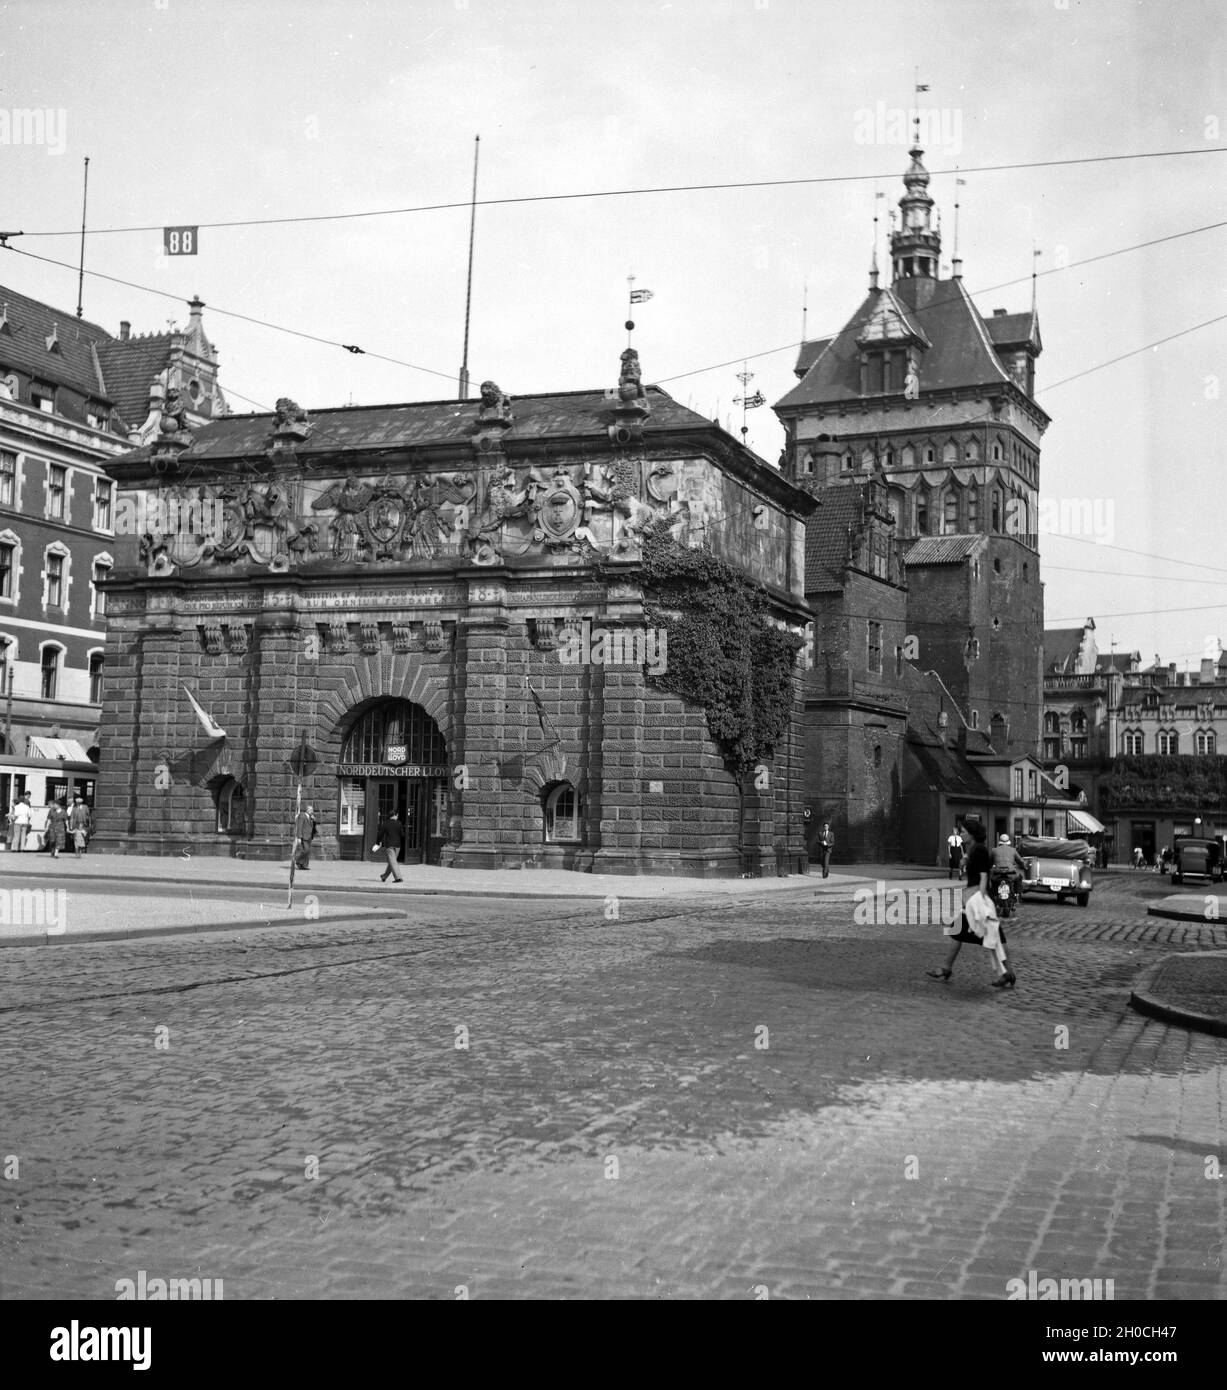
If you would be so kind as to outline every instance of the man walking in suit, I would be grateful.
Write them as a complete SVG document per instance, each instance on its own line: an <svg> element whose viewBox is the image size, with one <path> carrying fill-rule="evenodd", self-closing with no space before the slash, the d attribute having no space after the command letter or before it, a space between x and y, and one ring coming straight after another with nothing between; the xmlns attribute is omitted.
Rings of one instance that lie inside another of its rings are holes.
<svg viewBox="0 0 1227 1390"><path fill-rule="evenodd" d="M296 868L300 870L309 869L311 843L316 836L317 830L313 806L309 804L306 809L297 815L294 826L294 847L293 851Z"/></svg>
<svg viewBox="0 0 1227 1390"><path fill-rule="evenodd" d="M394 810L380 824L377 831L377 842L373 849L377 850L384 849L387 857L387 867L381 877L381 882L386 882L390 874L398 884L404 881L399 873L398 858L404 843L404 830Z"/></svg>
<svg viewBox="0 0 1227 1390"><path fill-rule="evenodd" d="M831 854L834 843L834 837L829 824L824 821L819 838L819 845L821 854L822 878L829 877L829 867Z"/></svg>

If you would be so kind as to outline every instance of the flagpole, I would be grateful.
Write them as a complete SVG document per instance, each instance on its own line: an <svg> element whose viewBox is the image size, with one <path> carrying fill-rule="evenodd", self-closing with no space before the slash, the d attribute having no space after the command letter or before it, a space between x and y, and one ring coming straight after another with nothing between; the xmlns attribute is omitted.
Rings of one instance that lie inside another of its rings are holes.
<svg viewBox="0 0 1227 1390"><path fill-rule="evenodd" d="M300 742L294 825L292 826L291 845L291 860L289 868L289 884L287 902L287 910L292 907L292 903L296 864L297 848L297 825L298 817L301 813L302 783L305 768L306 748L306 730L303 728Z"/></svg>

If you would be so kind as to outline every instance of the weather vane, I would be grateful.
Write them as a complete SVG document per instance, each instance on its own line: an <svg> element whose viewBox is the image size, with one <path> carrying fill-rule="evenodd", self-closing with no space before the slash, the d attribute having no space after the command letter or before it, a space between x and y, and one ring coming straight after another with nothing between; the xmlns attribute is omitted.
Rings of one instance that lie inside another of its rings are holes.
<svg viewBox="0 0 1227 1390"><path fill-rule="evenodd" d="M751 394L748 389L749 385L756 375L748 371L747 363L743 362L743 371L737 374L737 379L742 383L742 395L734 398L734 403L743 405L743 424L740 431L744 443L748 434L747 414L748 410L759 407L765 404L765 398L760 391L756 390Z"/></svg>

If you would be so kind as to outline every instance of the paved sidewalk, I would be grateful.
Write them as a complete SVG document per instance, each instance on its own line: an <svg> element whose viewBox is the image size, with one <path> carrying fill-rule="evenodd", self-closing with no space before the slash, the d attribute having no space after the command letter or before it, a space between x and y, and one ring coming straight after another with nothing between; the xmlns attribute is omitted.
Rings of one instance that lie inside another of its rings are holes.
<svg viewBox="0 0 1227 1390"><path fill-rule="evenodd" d="M386 895L411 893L510 898L603 898L611 896L641 900L667 900L707 896L722 898L780 892L832 893L869 880L935 876L935 870L914 866L850 866L824 880L819 873L781 877L711 879L601 874L541 869L456 869L419 865L403 866L403 887L381 884L379 862L315 860L310 869L296 874L295 892L337 891ZM90 854L80 860L70 857L52 861L47 853L0 854L0 881L12 874L53 877L67 887L74 881L103 880L191 887L222 884L285 892L288 882L288 863L215 857L129 856Z"/></svg>
<svg viewBox="0 0 1227 1390"><path fill-rule="evenodd" d="M1159 899L1147 908L1148 915L1176 920L1207 921L1227 920L1227 889L1206 883L1199 892L1195 889Z"/></svg>
<svg viewBox="0 0 1227 1390"><path fill-rule="evenodd" d="M1130 1003L1137 1011L1176 1025L1221 1036L1227 1036L1227 951L1182 954L1161 962L1147 972L1131 994Z"/></svg>
<svg viewBox="0 0 1227 1390"><path fill-rule="evenodd" d="M157 893L144 884L145 891L115 892L97 881L59 882L31 889L28 878L23 886L12 889L0 899L0 948L87 943L296 925L309 921L344 923L403 920L403 913L344 901L321 902L317 896L295 891L293 907L287 907L286 891L239 896L221 886Z"/></svg>

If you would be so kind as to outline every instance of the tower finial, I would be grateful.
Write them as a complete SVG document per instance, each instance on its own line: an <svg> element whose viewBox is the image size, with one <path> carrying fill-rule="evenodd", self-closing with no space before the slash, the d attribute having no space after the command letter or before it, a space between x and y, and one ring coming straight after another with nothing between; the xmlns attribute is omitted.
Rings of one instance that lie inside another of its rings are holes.
<svg viewBox="0 0 1227 1390"><path fill-rule="evenodd" d="M928 191L930 176L922 161L923 150L920 146L920 112L918 105L913 108L913 145L909 152L911 161L903 177L905 192L899 203L899 227L890 234L893 281L909 278L937 279L941 245L940 229L932 224L934 202ZM917 82L915 86L917 94L928 90L928 85Z"/></svg>
<svg viewBox="0 0 1227 1390"><path fill-rule="evenodd" d="M873 233L873 241L870 272L870 289L874 291L879 290L878 244L879 240L879 226L878 201L885 198L885 193L881 191L875 191L874 200Z"/></svg>
<svg viewBox="0 0 1227 1390"><path fill-rule="evenodd" d="M962 262L958 252L959 228L960 195L958 190L966 185L966 179L956 178L956 193L954 205L954 238L951 265L952 278L959 280L962 276Z"/></svg>
<svg viewBox="0 0 1227 1390"><path fill-rule="evenodd" d="M1034 318L1037 308L1037 264L1038 260L1043 254L1042 250L1035 248L1034 243L1032 254L1033 258L1032 281L1032 292L1031 313Z"/></svg>

